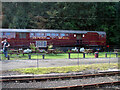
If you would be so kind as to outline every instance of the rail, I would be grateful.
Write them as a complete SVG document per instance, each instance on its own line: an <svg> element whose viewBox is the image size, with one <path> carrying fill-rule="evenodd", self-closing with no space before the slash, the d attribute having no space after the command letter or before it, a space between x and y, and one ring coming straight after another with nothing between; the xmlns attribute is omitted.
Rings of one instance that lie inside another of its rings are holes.
<svg viewBox="0 0 120 90"><path fill-rule="evenodd" d="M61 80L72 80L79 79L83 80L82 79L87 81L87 80L91 79L92 80L91 78L96 78L96 79L100 77L108 77L115 76L116 78L116 75L119 76L120 72L115 72L113 73L112 71L112 73L92 74L86 75L70 76L66 76L60 77L62 76L58 77L43 77L39 78L41 77L37 78L23 78L9 79L11 78L7 79L4 79L0 80L0 82L4 83L4 85L8 84L8 85L13 83L15 86L15 82L18 86L18 84L22 85L24 82L24 84L27 83L35 83L33 84L40 82L42 83L43 80L45 84L45 80L47 83L52 81L52 80L56 81L56 79L61 82ZM58 85L59 86L45 87L41 87L37 89L40 90L56 90L61 89L59 90L64 89L77 90L75 89L79 90L84 89L89 89L93 88L92 89L110 86L114 85L112 86L115 86L120 85L120 81L116 81L116 80L114 81L99 82L89 83L91 82L84 84L86 83L80 84L76 84L78 85L74 84L60 86Z"/></svg>
<svg viewBox="0 0 120 90"><path fill-rule="evenodd" d="M119 71L117 72L105 73L95 74L81 75L72 76L68 75L70 76L66 76L52 77L41 77L35 78L37 77L33 78L23 78L25 77L22 78L18 77L14 79L14 78L11 77L10 79L10 77L6 79L3 79L3 77L0 81L1 82L14 82L19 81L19 82L23 81L21 82L32 81L45 81L49 80L62 79L62 80L67 79L72 79L70 78L74 79L78 79L79 77L79 79L91 77L97 77L104 76L108 76L119 75L120 73Z"/></svg>
<svg viewBox="0 0 120 90"><path fill-rule="evenodd" d="M56 90L61 89L59 90L64 89L75 90L75 89L79 90L83 89L87 88L85 89L97 88L104 87L102 86L109 85L120 85L120 81L115 81L117 82L109 82L101 83L89 84L79 85L71 86L59 87L45 88L40 89L43 90ZM119 90L119 89L118 88L118 90Z"/></svg>

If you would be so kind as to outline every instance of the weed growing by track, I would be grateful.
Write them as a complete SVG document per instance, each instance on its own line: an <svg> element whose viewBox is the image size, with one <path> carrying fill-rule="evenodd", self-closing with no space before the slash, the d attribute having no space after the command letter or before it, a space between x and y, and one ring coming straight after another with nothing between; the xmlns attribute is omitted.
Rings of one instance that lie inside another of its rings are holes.
<svg viewBox="0 0 120 90"><path fill-rule="evenodd" d="M105 63L103 64L96 64L86 65L72 66L57 67L47 67L33 68L29 68L17 69L11 70L13 71L17 71L21 73L28 74L42 74L57 73L62 73L77 72L89 70L106 70L110 68L115 69L116 68L120 68L120 62L119 64L117 63L113 63L107 64L109 63Z"/></svg>

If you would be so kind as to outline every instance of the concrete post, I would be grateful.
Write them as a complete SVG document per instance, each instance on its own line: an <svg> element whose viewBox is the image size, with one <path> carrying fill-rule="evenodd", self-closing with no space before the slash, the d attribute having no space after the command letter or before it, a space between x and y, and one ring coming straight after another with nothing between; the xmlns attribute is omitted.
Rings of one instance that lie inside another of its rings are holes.
<svg viewBox="0 0 120 90"><path fill-rule="evenodd" d="M118 53L116 53L116 57L118 57Z"/></svg>
<svg viewBox="0 0 120 90"><path fill-rule="evenodd" d="M8 54L8 60L10 60L10 56Z"/></svg>
<svg viewBox="0 0 120 90"><path fill-rule="evenodd" d="M85 58L85 53L83 53L83 58Z"/></svg>
<svg viewBox="0 0 120 90"><path fill-rule="evenodd" d="M29 59L31 59L31 55L29 53L28 55Z"/></svg>
<svg viewBox="0 0 120 90"><path fill-rule="evenodd" d="M70 53L68 53L69 55L69 60L70 58Z"/></svg>
<svg viewBox="0 0 120 90"><path fill-rule="evenodd" d="M105 53L105 58L107 58L107 53Z"/></svg>
<svg viewBox="0 0 120 90"><path fill-rule="evenodd" d="M45 55L44 54L42 55L43 59L45 59Z"/></svg>

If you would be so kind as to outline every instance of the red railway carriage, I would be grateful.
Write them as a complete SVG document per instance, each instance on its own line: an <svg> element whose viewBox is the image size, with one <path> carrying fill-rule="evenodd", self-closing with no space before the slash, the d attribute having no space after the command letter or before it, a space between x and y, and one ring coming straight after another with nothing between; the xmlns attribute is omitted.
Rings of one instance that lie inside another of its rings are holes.
<svg viewBox="0 0 120 90"><path fill-rule="evenodd" d="M83 31L67 30L55 30L39 29L2 29L0 30L1 32L1 38L3 39L7 38L9 43L11 44L11 47L20 47L18 48L29 47L30 45L30 43L34 43L36 46L37 47L45 48L49 45L51 44L56 47L73 47L78 46L76 47L85 46L105 46L106 44L106 33L101 31Z"/></svg>

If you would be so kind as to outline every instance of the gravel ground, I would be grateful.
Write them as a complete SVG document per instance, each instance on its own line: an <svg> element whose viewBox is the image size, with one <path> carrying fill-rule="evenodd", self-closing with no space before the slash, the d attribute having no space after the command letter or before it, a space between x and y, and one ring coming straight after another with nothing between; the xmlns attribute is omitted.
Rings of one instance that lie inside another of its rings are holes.
<svg viewBox="0 0 120 90"><path fill-rule="evenodd" d="M69 80L60 81L62 80L56 81L39 82L23 83L3 83L2 86L4 88L44 88L60 86L64 86L67 85L65 86L76 85L80 85L90 83L90 84L100 82L98 83L102 82L117 81L118 81L118 77L119 79L120 77L116 76L112 76L114 77L106 77L102 78L104 77L99 78L101 77L94 79L96 78L86 79ZM0 70L0 74L4 76L19 75L20 75L22 74L18 72L8 71L8 70L20 68L25 68L36 67L37 65L37 61L35 60L3 60L5 61L0 61L0 63L2 66L2 70ZM39 67L50 67L65 66L78 65L78 59L66 59L64 60L58 59L56 60L39 60ZM120 58L95 58L93 59L79 59L79 64L87 64L104 63L118 63L118 62L120 59ZM91 74L98 73L98 71L90 70L82 72L82 74ZM116 89L120 87L120 86L114 86ZM106 87L109 88L113 86L111 86Z"/></svg>
<svg viewBox="0 0 120 90"><path fill-rule="evenodd" d="M23 83L17 83L19 82L13 83L8 83L6 82L2 83L2 87L5 88L43 88L58 87L59 86L60 87L76 85L91 84L98 83L109 82L118 81L118 78L120 78L120 76L110 76L106 77L102 77L90 78L77 79L63 80L48 81L35 82ZM116 88L118 88L117 86Z"/></svg>
<svg viewBox="0 0 120 90"><path fill-rule="evenodd" d="M16 75L20 75L22 74L18 72L8 71L8 70L20 68L29 68L36 67L37 65L37 61L35 60L3 60L5 61L0 61L1 67L0 74L1 76L5 76L9 75L7 76ZM41 67L52 67L63 66L67 66L78 65L78 59L64 59L66 60L61 59L58 59L54 60L39 60L38 63L39 61L38 66ZM118 63L118 62L120 58L95 58L91 59L79 59L79 65L82 64L88 64L103 63L110 63L108 62L113 63ZM92 70L88 71L87 72L85 71L84 73L89 73L87 74L92 73L94 73L94 70Z"/></svg>

